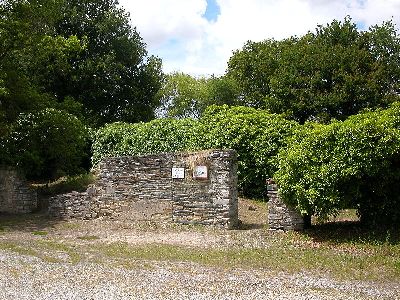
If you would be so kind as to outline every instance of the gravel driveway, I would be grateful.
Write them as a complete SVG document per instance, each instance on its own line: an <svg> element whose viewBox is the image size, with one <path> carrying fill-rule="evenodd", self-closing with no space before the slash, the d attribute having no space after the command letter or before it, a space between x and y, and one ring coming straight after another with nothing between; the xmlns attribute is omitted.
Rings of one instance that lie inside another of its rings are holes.
<svg viewBox="0 0 400 300"><path fill-rule="evenodd" d="M192 262L157 259L153 260L124 257L119 261L112 256L100 255L97 247L119 243L139 247L156 244L171 245L185 249L266 249L272 241L282 239L279 233L275 236L267 233L257 221L264 218L265 208L256 204L241 201L242 211L252 213L242 217L253 229L231 231L181 227L163 227L146 224L126 224L122 222L102 220L62 222L43 220L41 216L25 219L4 221L0 227L0 300L49 299L164 299L291 299L400 299L400 279L395 283L374 281L338 280L323 274L300 272L282 272L266 267L260 268L248 267L234 268L227 264L219 263L210 265ZM74 251L79 256L74 260Z"/></svg>
<svg viewBox="0 0 400 300"><path fill-rule="evenodd" d="M104 299L245 299L379 299L400 299L398 287L370 285L360 282L337 282L328 278L317 278L304 274L289 275L282 273L276 274L267 270L242 270L228 271L221 269L204 267L196 264L186 263L160 263L150 262L132 269L121 268L110 265L91 263L49 263L35 257L20 255L5 251L0 251L0 299Z"/></svg>

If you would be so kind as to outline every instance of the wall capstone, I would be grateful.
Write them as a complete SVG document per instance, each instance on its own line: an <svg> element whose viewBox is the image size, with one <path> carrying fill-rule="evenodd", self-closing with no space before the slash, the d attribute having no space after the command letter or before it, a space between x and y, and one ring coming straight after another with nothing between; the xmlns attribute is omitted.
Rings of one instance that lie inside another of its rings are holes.
<svg viewBox="0 0 400 300"><path fill-rule="evenodd" d="M299 231L304 230L304 223L302 215L295 209L285 204L279 196L278 191L278 186L275 184L267 184L267 194L269 199L268 204L268 224L270 230Z"/></svg>
<svg viewBox="0 0 400 300"><path fill-rule="evenodd" d="M0 167L0 213L21 214L30 213L37 208L37 193L30 187L28 183L25 179L17 170L10 168L4 167Z"/></svg>
<svg viewBox="0 0 400 300"><path fill-rule="evenodd" d="M106 158L100 162L95 172L97 179L84 193L71 193L57 196L50 199L49 204L49 214L55 217L89 219L100 217L105 217L123 219L135 221L142 220L159 220L187 224L199 224L233 228L237 226L238 222L237 177L237 156L234 150L210 150L193 153L166 153L155 155L112 157Z"/></svg>

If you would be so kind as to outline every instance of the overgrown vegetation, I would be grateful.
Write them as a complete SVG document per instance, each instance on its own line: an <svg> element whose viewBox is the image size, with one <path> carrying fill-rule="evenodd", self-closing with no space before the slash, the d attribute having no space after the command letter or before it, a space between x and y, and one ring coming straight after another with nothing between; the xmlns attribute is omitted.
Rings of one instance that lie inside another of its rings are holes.
<svg viewBox="0 0 400 300"><path fill-rule="evenodd" d="M33 188L35 188L41 197L42 196L46 197L53 196L58 194L67 193L73 191L81 192L86 191L88 185L94 182L95 177L91 172L86 174L81 174L74 176L66 176L58 178L57 180L45 183L32 184Z"/></svg>
<svg viewBox="0 0 400 300"><path fill-rule="evenodd" d="M276 170L276 157L279 149L285 145L286 139L298 125L296 122L287 120L279 115L271 114L266 111L247 107L210 106L199 120L187 119L160 119L145 123L130 124L118 123L105 126L96 133L93 145L93 164L96 165L103 157L110 156L149 154L164 152L175 152L180 151L227 148L236 149L239 159L239 188L246 195L260 198L264 196L266 178L271 177Z"/></svg>
<svg viewBox="0 0 400 300"><path fill-rule="evenodd" d="M335 121L328 125L314 124L306 124L292 137L287 148L282 148L279 157L279 171L274 175L279 184L281 196L289 203L307 214L316 215L323 218L336 213L340 209L352 207L358 209L362 222L372 225L391 225L400 224L400 191L397 183L400 178L400 103L395 103L389 109L372 112L367 112L353 116L342 122Z"/></svg>
<svg viewBox="0 0 400 300"><path fill-rule="evenodd" d="M0 163L8 162L9 164L18 166L24 172L28 179L56 179L61 176L78 174L84 172L84 162L89 160L89 134L87 129L78 118L63 111L52 109L46 109L34 113L20 114L16 122L11 126L9 134L4 137L2 145L0 147L3 155L0 158Z"/></svg>
<svg viewBox="0 0 400 300"><path fill-rule="evenodd" d="M105 156L130 155L223 148L236 149L239 160L239 188L243 195L265 199L265 180L271 176L277 179L282 197L304 213L323 218L333 215L341 208L356 208L365 224L400 224L400 192L398 182L400 178L399 114L400 68L400 38L391 20L361 32L349 17L316 27L315 32L278 41L271 39L260 42L248 42L230 58L226 75L220 77L196 78L183 73L162 74L160 59L148 55L145 44L126 13L115 0L40 0L36 1L6 0L0 2L0 130L0 163L20 168L32 180L44 182L87 172L90 167L90 157L95 166ZM70 189L74 185L62 188L46 188L49 194ZM154 119L157 114L179 119Z"/></svg>

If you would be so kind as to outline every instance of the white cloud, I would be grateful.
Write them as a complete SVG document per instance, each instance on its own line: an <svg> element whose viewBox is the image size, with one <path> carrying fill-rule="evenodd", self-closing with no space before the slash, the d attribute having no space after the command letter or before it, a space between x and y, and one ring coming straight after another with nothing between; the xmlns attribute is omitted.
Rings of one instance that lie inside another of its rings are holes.
<svg viewBox="0 0 400 300"><path fill-rule="evenodd" d="M226 64L233 51L242 47L247 40L259 41L269 38L281 39L295 35L299 36L310 30L314 30L317 25L329 23L334 19L342 20L346 15L350 15L354 22L368 27L382 22L391 19L400 27L400 0L252 0L241 1L237 0L217 0L220 10L220 14L215 22L208 22L203 16L206 10L207 4L206 0L120 0L121 4L130 12L133 23L137 28L147 45L150 53L160 56L163 60L165 72L178 71L198 75L222 74L226 68Z"/></svg>

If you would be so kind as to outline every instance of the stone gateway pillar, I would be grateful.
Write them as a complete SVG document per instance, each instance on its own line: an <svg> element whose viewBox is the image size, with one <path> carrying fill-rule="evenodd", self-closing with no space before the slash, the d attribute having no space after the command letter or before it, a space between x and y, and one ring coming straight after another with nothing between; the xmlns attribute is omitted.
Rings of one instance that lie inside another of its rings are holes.
<svg viewBox="0 0 400 300"><path fill-rule="evenodd" d="M289 206L282 201L279 196L278 191L278 187L275 183L267 185L267 194L269 199L268 204L268 223L270 231L271 230L296 231L300 231L304 230L304 223L302 215L295 209Z"/></svg>

